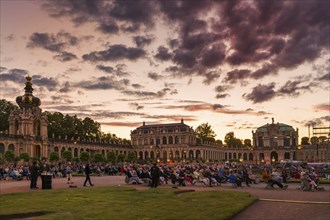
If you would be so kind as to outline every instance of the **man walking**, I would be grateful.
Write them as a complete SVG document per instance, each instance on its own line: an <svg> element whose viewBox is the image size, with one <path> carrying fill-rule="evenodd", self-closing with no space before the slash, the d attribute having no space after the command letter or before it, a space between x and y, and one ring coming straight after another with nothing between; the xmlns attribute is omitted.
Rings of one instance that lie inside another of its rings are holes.
<svg viewBox="0 0 330 220"><path fill-rule="evenodd" d="M152 180L151 187L157 188L159 182L160 174L160 170L158 166L157 167L157 163L154 163L153 166L152 166L150 171Z"/></svg>
<svg viewBox="0 0 330 220"><path fill-rule="evenodd" d="M86 178L84 182L84 185L82 186L86 187L87 180L89 182L90 186L95 186L91 183L90 174L90 167L88 162L85 167L85 172Z"/></svg>

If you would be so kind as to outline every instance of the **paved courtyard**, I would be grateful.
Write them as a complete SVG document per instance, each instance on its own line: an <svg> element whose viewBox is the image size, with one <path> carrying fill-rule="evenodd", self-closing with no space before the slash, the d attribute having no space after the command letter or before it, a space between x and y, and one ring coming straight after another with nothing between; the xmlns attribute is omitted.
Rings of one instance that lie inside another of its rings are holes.
<svg viewBox="0 0 330 220"><path fill-rule="evenodd" d="M296 189L300 185L298 184L291 183L286 191L278 189L272 190L264 190L265 184L261 183L250 187L238 188L234 188L229 184L222 184L221 186L213 187L186 186L179 188L192 189L200 191L213 190L234 190L247 192L256 197L260 199L259 200L238 214L232 219L237 220L246 220L250 219L263 220L265 219L270 220L306 220L326 220L330 219L330 185L320 185L325 188L325 191L309 192L302 192ZM17 192L26 192L30 191L29 186L30 182L26 180L18 181L7 180L6 181L0 180L0 195ZM124 181L125 176L106 176L96 177L92 176L92 181L95 186L93 187L106 186L120 186L127 185ZM66 178L54 178L52 181L52 189L67 188L70 186L66 183ZM77 187L82 187L85 177L73 177L74 183ZM148 190L149 187L142 185L129 185L139 190ZM171 184L160 186L160 188L173 186ZM39 177L38 182L39 187L41 188L41 180ZM87 191L90 187L86 187ZM37 190L41 191L42 189Z"/></svg>

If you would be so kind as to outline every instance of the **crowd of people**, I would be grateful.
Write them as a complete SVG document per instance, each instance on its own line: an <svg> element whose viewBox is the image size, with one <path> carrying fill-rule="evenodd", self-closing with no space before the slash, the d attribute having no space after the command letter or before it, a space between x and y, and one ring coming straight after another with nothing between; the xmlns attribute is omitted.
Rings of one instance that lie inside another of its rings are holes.
<svg viewBox="0 0 330 220"><path fill-rule="evenodd" d="M211 187L225 183L230 183L235 187L249 187L253 184L258 184L260 179L264 180L267 184L266 188L272 189L276 186L282 189L287 189L287 180L291 178L300 179L302 184L302 189L316 190L318 186L318 176L313 168L303 167L297 167L296 173L284 167L274 166L260 166L236 163L237 162L213 163L201 163L191 162L171 164L161 163L136 164L134 163L122 163L114 165L107 163L58 163L54 164L44 160L40 162L35 161L30 165L19 165L15 164L0 165L0 179L6 179L21 180L26 179L31 181L30 185L31 189L37 189L38 187L36 182L39 175L47 173L55 178L67 178L67 184L73 184L72 175L85 175L84 187L88 182L90 186L94 186L91 181L90 174L98 176L105 175L126 175L125 179L126 183L139 184L145 184L155 188L160 184L171 184L179 186L192 185L198 185Z"/></svg>

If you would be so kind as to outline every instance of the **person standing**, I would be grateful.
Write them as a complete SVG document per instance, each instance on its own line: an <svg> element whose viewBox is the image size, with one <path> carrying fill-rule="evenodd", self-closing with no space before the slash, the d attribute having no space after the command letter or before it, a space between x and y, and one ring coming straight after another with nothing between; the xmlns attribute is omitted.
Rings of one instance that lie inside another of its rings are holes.
<svg viewBox="0 0 330 220"><path fill-rule="evenodd" d="M152 180L151 187L157 188L159 182L160 174L160 170L158 166L157 167L157 163L154 163L150 170Z"/></svg>
<svg viewBox="0 0 330 220"><path fill-rule="evenodd" d="M88 162L85 167L85 172L86 178L83 185L85 188L86 186L87 180L89 182L90 186L94 186L95 185L91 183L90 174L90 167Z"/></svg>
<svg viewBox="0 0 330 220"><path fill-rule="evenodd" d="M72 169L71 162L68 162L66 169L67 177L67 184L73 184L74 182L72 180L72 171L73 173Z"/></svg>
<svg viewBox="0 0 330 220"><path fill-rule="evenodd" d="M30 189L38 189L37 185L37 181L39 173L39 167L37 163L37 161L33 161L33 163L31 167L30 168L30 179L31 177L30 185Z"/></svg>

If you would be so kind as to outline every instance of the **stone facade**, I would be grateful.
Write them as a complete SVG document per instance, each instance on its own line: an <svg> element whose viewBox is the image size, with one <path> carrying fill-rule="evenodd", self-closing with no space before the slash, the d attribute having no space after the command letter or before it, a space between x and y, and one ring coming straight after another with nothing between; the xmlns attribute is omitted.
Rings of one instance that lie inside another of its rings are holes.
<svg viewBox="0 0 330 220"><path fill-rule="evenodd" d="M111 151L117 154L122 154L126 155L130 152L134 152L139 160L157 160L165 162L174 161L213 161L230 160L234 159L243 162L253 164L269 164L278 162L285 159L308 161L330 161L329 145L329 141L322 143L311 145L298 146L298 129L293 129L292 126L280 123L275 123L273 118L272 123L259 127L256 131L252 131L253 149L246 149L213 144L211 143L197 143L196 139L196 135L193 128L185 124L182 119L180 123L158 124L146 125L145 123L131 132L131 145L121 145L117 143L108 143L96 141L83 141L62 139L48 138L47 128L48 124L47 118L40 107L41 103L40 99L32 95L32 88L31 77L26 77L27 81L25 84L25 95L17 97L16 101L20 108L18 110L11 112L9 119L9 131L4 133L0 133L0 155L9 150L14 152L15 156L19 156L21 152L26 152L32 157L39 158L44 157L48 158L53 151L58 152L60 157L64 151L71 151L73 157L80 157L81 152L88 152L91 154L99 153L105 155Z"/></svg>

